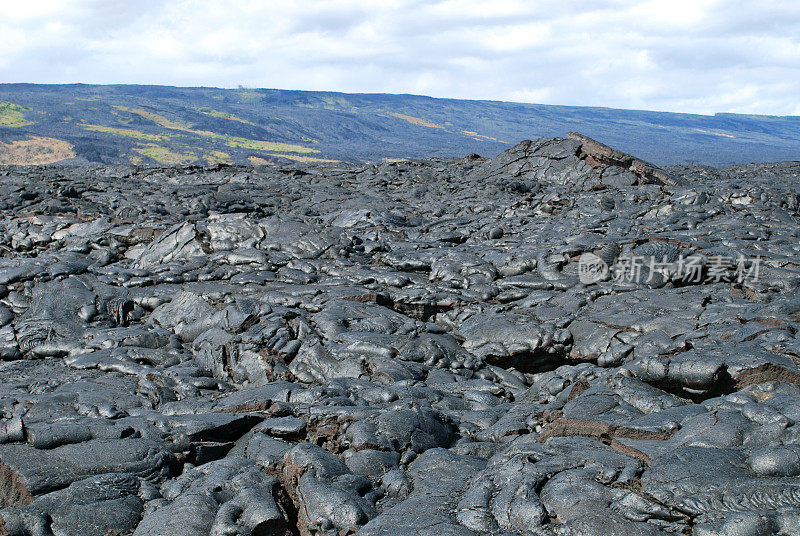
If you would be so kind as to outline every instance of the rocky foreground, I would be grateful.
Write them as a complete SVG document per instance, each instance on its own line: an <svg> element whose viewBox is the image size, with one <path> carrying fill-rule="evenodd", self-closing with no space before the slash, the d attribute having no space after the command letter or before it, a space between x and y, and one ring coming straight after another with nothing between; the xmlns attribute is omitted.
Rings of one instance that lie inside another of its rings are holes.
<svg viewBox="0 0 800 536"><path fill-rule="evenodd" d="M507 534L759 536L800 534L800 277L799 162L720 169L685 167L662 170L573 133L566 138L524 142L494 159L431 160L364 166L339 164L252 168L8 168L0 172L0 303L0 535L444 535Z"/></svg>

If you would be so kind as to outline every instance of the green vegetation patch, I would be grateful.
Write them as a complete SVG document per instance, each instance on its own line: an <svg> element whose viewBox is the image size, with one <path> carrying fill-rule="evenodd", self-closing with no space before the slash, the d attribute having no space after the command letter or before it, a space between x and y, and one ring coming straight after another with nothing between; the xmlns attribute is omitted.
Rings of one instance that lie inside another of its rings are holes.
<svg viewBox="0 0 800 536"><path fill-rule="evenodd" d="M12 103L8 102L0 102L0 126L5 127L20 127L32 125L33 123L25 119L23 112L31 110L30 108Z"/></svg>
<svg viewBox="0 0 800 536"><path fill-rule="evenodd" d="M133 117L129 115L130 116L124 116L120 112L115 110L111 110L110 113L115 116L116 116L118 122L122 124L128 124L132 122L133 122Z"/></svg>
<svg viewBox="0 0 800 536"><path fill-rule="evenodd" d="M334 108L353 108L353 107L348 100L341 96L323 96L322 99L326 106Z"/></svg>
<svg viewBox="0 0 800 536"><path fill-rule="evenodd" d="M221 140L231 147L255 150L279 152L290 152L303 154L308 153L318 153L318 150L310 148L300 145L243 138L220 134L212 131L200 130L195 130L189 125L174 121L155 113L140 109L132 109L122 106L114 106L114 108L135 114L152 121L161 126L172 130L176 130L212 139Z"/></svg>
<svg viewBox="0 0 800 536"><path fill-rule="evenodd" d="M252 103L261 101L265 96L260 92L252 89L242 88L241 86L237 92L239 97L240 102L245 103Z"/></svg>
<svg viewBox="0 0 800 536"><path fill-rule="evenodd" d="M421 126L428 128L446 129L445 127L428 120L408 115L395 112L387 112L388 116L391 116L400 119L404 120L414 125ZM380 115L387 116L386 114L378 114Z"/></svg>
<svg viewBox="0 0 800 536"><path fill-rule="evenodd" d="M314 163L336 163L340 162L339 160L319 158L314 157L286 154L272 153L268 153L268 157L269 156L284 158L289 159L293 161L299 162Z"/></svg>
<svg viewBox="0 0 800 536"><path fill-rule="evenodd" d="M186 124L171 120L156 113L141 109L134 109L118 105L114 105L113 108L123 111L138 115L155 123L165 128L184 131L191 131L191 126Z"/></svg>
<svg viewBox="0 0 800 536"><path fill-rule="evenodd" d="M181 153L173 151L167 147L156 145L158 144L148 144L143 146L133 148L133 150L163 165L184 165L193 163L198 160L197 156L191 153Z"/></svg>
<svg viewBox="0 0 800 536"><path fill-rule="evenodd" d="M203 157L209 165L222 164L232 164L232 160L230 154L220 151L212 151Z"/></svg>
<svg viewBox="0 0 800 536"><path fill-rule="evenodd" d="M215 135L211 137L225 140L230 147L254 150L281 152L287 152L304 154L313 153L318 153L321 151L299 145L276 142L263 141L229 136Z"/></svg>
<svg viewBox="0 0 800 536"><path fill-rule="evenodd" d="M214 110L210 108L205 107L197 109L199 112L212 117L234 121L255 126L255 124L247 120L238 117L232 114L225 112Z"/></svg>
<svg viewBox="0 0 800 536"><path fill-rule="evenodd" d="M358 113L358 108L352 105L348 100L340 96L323 95L319 97L319 102L309 103L298 103L297 106L305 108L333 110L338 111L345 111L353 113Z"/></svg>
<svg viewBox="0 0 800 536"><path fill-rule="evenodd" d="M87 130L111 134L149 141L162 142L168 141L170 138L170 134L149 134L137 130L99 125L84 123L80 125Z"/></svg>

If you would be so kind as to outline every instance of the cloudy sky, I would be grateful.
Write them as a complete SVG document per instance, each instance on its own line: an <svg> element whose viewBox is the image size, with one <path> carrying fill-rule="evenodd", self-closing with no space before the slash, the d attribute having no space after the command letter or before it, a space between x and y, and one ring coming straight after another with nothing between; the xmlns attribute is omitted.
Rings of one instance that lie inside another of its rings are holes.
<svg viewBox="0 0 800 536"><path fill-rule="evenodd" d="M364 92L414 93L433 96L706 113L727 112L800 115L800 2L793 0L443 0L281 0L0 0L0 82L83 83L132 83L229 87L236 86Z"/></svg>

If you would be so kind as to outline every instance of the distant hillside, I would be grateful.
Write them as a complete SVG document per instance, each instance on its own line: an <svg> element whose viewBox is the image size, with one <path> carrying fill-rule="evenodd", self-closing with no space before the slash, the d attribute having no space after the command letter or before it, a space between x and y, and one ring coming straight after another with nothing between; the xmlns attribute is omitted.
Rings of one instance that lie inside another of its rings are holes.
<svg viewBox="0 0 800 536"><path fill-rule="evenodd" d="M577 131L622 150L661 165L692 162L713 165L800 159L800 117L786 117L721 114L712 116L599 108L442 99L410 95L356 94L260 89L229 89L120 85L115 86L0 84L0 164L95 163L132 163L144 165L246 163L329 160L364 161L435 156L461 157L472 152L491 157L523 139L564 135L569 131Z"/></svg>

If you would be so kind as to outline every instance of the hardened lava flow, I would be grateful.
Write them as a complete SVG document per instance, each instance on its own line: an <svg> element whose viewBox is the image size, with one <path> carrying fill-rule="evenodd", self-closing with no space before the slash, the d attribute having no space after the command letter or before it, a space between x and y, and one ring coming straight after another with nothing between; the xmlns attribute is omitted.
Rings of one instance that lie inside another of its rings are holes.
<svg viewBox="0 0 800 536"><path fill-rule="evenodd" d="M373 165L325 163L254 167L2 167L0 179L0 534L17 536L524 535L645 535L746 536L800 535L800 218L800 163L761 164L717 169L690 165L662 169L572 133L565 138L526 141L496 157L389 162Z"/></svg>

